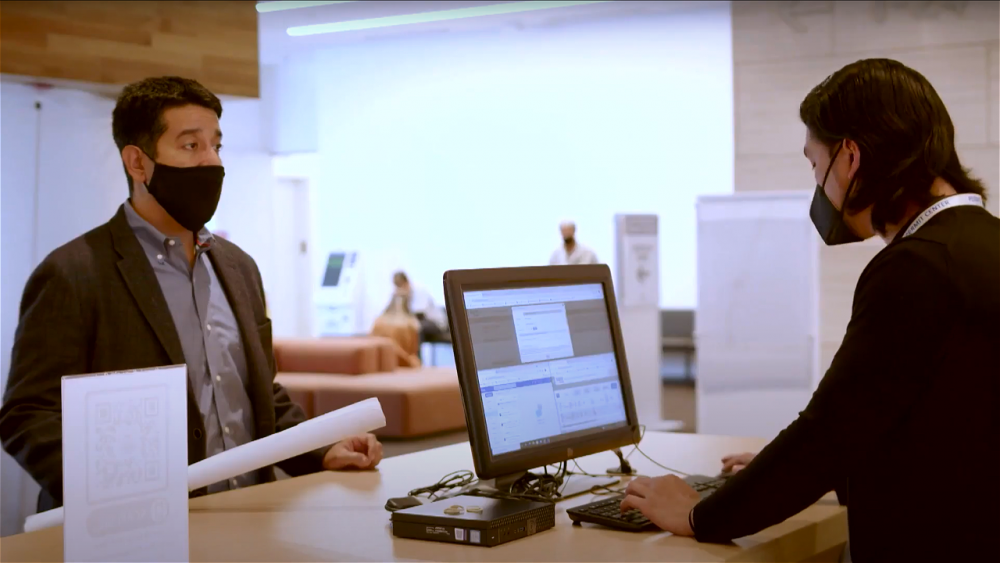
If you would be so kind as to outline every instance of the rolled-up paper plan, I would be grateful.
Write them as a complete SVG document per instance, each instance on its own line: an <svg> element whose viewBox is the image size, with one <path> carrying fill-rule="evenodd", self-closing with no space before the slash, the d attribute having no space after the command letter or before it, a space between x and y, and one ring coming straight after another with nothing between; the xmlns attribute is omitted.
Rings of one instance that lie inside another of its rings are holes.
<svg viewBox="0 0 1000 563"><path fill-rule="evenodd" d="M189 490L195 490L305 453L355 435L364 433L385 426L386 421L378 399L372 398L304 422L288 429L215 455L189 466L188 479Z"/></svg>
<svg viewBox="0 0 1000 563"><path fill-rule="evenodd" d="M371 398L303 422L293 427L215 455L189 466L188 471L188 490L194 490L280 462L356 435L372 431L385 426L385 417L378 399ZM25 533L51 527L62 525L64 517L64 508L60 507L30 516L25 520Z"/></svg>
<svg viewBox="0 0 1000 563"><path fill-rule="evenodd" d="M31 532L42 529L62 525L64 520L64 508L60 507L29 516L25 519L25 532Z"/></svg>

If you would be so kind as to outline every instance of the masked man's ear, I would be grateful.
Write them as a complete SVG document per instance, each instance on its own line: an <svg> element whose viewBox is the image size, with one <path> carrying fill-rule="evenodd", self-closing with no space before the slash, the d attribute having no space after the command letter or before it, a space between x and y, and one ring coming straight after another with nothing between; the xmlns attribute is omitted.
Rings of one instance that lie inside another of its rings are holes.
<svg viewBox="0 0 1000 563"><path fill-rule="evenodd" d="M847 151L850 167L848 174L848 178L853 180L860 166L861 154L860 148L857 143L849 139L844 141L844 148L846 153Z"/></svg>
<svg viewBox="0 0 1000 563"><path fill-rule="evenodd" d="M133 180L133 186L139 183L148 184L152 171L152 160L140 149L133 145L128 145L122 149L121 154L122 161L126 171Z"/></svg>

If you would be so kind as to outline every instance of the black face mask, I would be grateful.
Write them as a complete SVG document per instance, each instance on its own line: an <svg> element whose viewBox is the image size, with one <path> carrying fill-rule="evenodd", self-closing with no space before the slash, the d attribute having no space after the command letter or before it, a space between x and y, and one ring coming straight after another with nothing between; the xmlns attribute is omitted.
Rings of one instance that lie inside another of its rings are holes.
<svg viewBox="0 0 1000 563"><path fill-rule="evenodd" d="M147 185L147 190L173 219L183 227L195 233L199 232L215 213L219 202L225 173L222 165L186 167L175 167L156 162L153 174Z"/></svg>
<svg viewBox="0 0 1000 563"><path fill-rule="evenodd" d="M824 186L827 180L840 147L838 147L833 156L824 177L823 184L817 185L810 209L810 217L819 234L825 243L830 246L860 242L864 239L856 235L849 227L844 220L844 211L837 210L825 193Z"/></svg>

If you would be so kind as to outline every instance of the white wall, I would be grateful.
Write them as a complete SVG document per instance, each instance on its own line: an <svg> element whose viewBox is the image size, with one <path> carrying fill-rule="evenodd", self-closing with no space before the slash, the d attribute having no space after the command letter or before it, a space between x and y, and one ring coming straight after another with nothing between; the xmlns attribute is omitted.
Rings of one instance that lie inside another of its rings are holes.
<svg viewBox="0 0 1000 563"><path fill-rule="evenodd" d="M234 242L255 259L262 275L265 293L271 294L274 290L273 284L274 250L272 235L274 223L273 201L274 179L272 168L272 159L266 147L265 131L262 101L257 99L240 99L223 97L223 114L219 124L223 134L222 161L226 171L224 186L218 210L210 226L213 230L224 231L229 241Z"/></svg>
<svg viewBox="0 0 1000 563"><path fill-rule="evenodd" d="M261 101L264 109L261 125L264 143L269 153L277 155L290 155L315 152L318 146L317 107L317 76L315 70L315 64L311 53L303 53L293 58L284 60L277 64L260 65L260 83Z"/></svg>
<svg viewBox="0 0 1000 563"><path fill-rule="evenodd" d="M127 197L127 185L120 158L111 136L111 114L115 101L82 91L57 88L42 91L19 84L0 82L1 163L2 211L2 302L0 308L2 379L5 386L21 294L32 269L52 250L110 219ZM224 100L225 163L227 172L224 194L214 224L257 259L267 288L271 261L270 234L273 216L269 201L272 184L271 159L262 149L258 101L252 100ZM33 512L38 488L5 453L0 458L2 479L0 517L0 536L20 531L25 516Z"/></svg>
<svg viewBox="0 0 1000 563"><path fill-rule="evenodd" d="M594 248L602 261L613 262L613 215L620 212L657 213L661 222L661 300L664 307L691 308L695 303L695 199L699 194L732 192L732 67L728 2L704 12L616 19L565 27L410 38L343 46L316 55L320 168L313 197L317 271L325 248L356 248L362 252L367 284L367 322L371 322L390 294L390 273L400 267L442 301L441 276L446 269L544 264L560 242L557 224L567 218L577 221L579 241Z"/></svg>
<svg viewBox="0 0 1000 563"><path fill-rule="evenodd" d="M31 241L34 230L36 171L34 166L21 164L35 162L40 113L35 109L36 95L31 87L0 82L0 146L2 150L0 161L0 209L2 213L0 239L2 246L0 273L2 271L0 322L2 337L0 345L0 377L5 385L13 337L17 322L17 309L23 287L34 265L34 245L25 242Z"/></svg>
<svg viewBox="0 0 1000 563"><path fill-rule="evenodd" d="M272 292L273 245L272 241L274 218L272 206L274 183L270 156L264 153L224 149L222 158L226 171L223 193L213 224L216 230L225 231L228 240L238 245L255 259L262 275L265 292Z"/></svg>
<svg viewBox="0 0 1000 563"><path fill-rule="evenodd" d="M34 252L35 197L36 169L34 165L38 136L39 112L35 109L36 95L33 89L27 86L0 82L0 145L2 152L0 160L0 239L2 246L0 271L2 278L0 285L0 381L0 386L5 388L21 293L35 263ZM0 537L20 531L24 516L22 499L29 496L28 491L30 480L13 459L5 453L0 453Z"/></svg>
<svg viewBox="0 0 1000 563"><path fill-rule="evenodd" d="M110 218L127 193L127 184L111 137L110 118L113 101L84 92L56 89L42 91L16 84L0 83L3 115L2 170L3 228L3 301L0 307L3 330L3 377L5 386L23 286L34 267L52 250ZM2 534L19 531L25 516L33 512L38 488L5 453L2 470L3 476Z"/></svg>
<svg viewBox="0 0 1000 563"><path fill-rule="evenodd" d="M128 195L128 186L119 154L112 138L111 119L115 101L85 92L61 89L52 89L42 93L40 100L42 104L37 163L38 169L38 226L34 257L39 261L61 245L111 219Z"/></svg>

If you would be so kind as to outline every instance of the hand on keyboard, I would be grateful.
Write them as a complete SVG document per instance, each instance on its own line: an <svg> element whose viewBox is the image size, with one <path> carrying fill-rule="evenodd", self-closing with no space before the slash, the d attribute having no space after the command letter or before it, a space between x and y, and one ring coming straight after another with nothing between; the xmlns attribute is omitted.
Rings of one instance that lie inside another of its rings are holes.
<svg viewBox="0 0 1000 563"><path fill-rule="evenodd" d="M616 495L582 505L567 509L567 513L575 523L592 523L620 530L638 532L656 529L656 526L638 511L633 509L622 513L620 506L624 495Z"/></svg>
<svg viewBox="0 0 1000 563"><path fill-rule="evenodd" d="M632 509L639 510L643 515L660 528L678 535L689 536L693 535L688 519L689 513L700 500L702 496L683 480L673 474L657 478L639 477L630 482L626 490L626 495L620 506L621 513L625 513Z"/></svg>
<svg viewBox="0 0 1000 563"><path fill-rule="evenodd" d="M737 454L728 455L722 458L723 469L722 470L723 473L735 473L741 470L753 460L756 454L752 453L743 453Z"/></svg>

